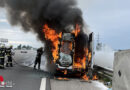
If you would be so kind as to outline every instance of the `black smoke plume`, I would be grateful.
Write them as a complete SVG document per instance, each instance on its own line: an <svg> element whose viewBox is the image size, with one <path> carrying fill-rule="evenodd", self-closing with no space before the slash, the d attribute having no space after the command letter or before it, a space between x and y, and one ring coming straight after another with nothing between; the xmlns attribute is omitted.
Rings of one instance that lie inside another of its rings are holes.
<svg viewBox="0 0 130 90"><path fill-rule="evenodd" d="M43 31L42 31L44 23L50 25L48 26L56 30L57 33L61 32L65 32L65 28L70 25L74 25L78 24L81 26L83 26L82 12L81 11L76 5L77 5L76 0L0 0L0 7L4 8L7 10L8 16L9 21L12 26L21 26L25 32L31 32L29 31L36 33L39 40L43 42L45 44L45 48L48 54L48 59L50 59L51 52L50 52L52 47L50 43L51 43L50 41L46 41L44 35ZM84 36L79 36L82 41L80 42L85 43L81 38ZM82 45L85 45L83 44L79 46L83 48ZM82 35L84 35L83 33Z"/></svg>

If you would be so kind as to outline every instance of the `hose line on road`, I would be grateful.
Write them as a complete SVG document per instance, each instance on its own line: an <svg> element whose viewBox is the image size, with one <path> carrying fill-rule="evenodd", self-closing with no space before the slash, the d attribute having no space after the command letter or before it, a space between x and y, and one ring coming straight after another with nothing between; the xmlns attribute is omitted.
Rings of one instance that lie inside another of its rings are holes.
<svg viewBox="0 0 130 90"><path fill-rule="evenodd" d="M16 64L20 66L23 66L23 65L19 63L18 64L16 60L12 59L14 62ZM35 63L33 62L28 65L24 65L27 67L29 67ZM22 63L23 63L23 62L22 61Z"/></svg>

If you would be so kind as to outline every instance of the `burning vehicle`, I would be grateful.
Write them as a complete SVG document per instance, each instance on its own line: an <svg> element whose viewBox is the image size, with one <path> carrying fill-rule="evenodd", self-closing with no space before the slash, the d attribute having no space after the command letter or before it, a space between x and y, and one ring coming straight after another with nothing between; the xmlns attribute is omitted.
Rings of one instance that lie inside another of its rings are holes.
<svg viewBox="0 0 130 90"><path fill-rule="evenodd" d="M64 74L64 75L68 75L70 73L76 73L84 75L86 73L88 73L92 71L93 53L93 33L88 33L88 29L82 29L86 26L84 26L83 14L81 10L78 6L76 0L28 0L26 3L25 0L1 0L0 7L1 7L6 9L9 22L12 26L20 26L24 32L33 32L37 37L37 39L41 41L44 45L45 49L45 53L47 60L47 69L51 63L55 63L53 64L56 65L56 72L60 72ZM67 28L71 25L73 27L69 28Z"/></svg>
<svg viewBox="0 0 130 90"><path fill-rule="evenodd" d="M56 73L58 73L66 75L75 73L78 74L83 75L87 73L90 76L92 76L92 71L93 63L92 65L93 53L93 33L91 33L86 37L81 37L85 35L79 30L81 29L79 25L77 24L75 27L75 29L69 30L67 30L71 32L61 32L58 34L52 29L47 26L49 25L45 25L43 31L45 34L46 39L50 39L53 44L54 48L52 50L53 62L56 66ZM86 44L83 44L84 43Z"/></svg>

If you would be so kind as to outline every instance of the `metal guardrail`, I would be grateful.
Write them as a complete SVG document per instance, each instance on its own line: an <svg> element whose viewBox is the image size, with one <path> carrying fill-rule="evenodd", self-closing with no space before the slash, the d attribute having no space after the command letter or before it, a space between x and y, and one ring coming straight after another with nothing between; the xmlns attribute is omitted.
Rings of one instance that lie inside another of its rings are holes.
<svg viewBox="0 0 130 90"><path fill-rule="evenodd" d="M106 86L111 88L112 86L113 72L113 71L108 70L97 66L95 67L94 68L94 73L96 73L98 77L99 80L103 82L104 82L104 83Z"/></svg>

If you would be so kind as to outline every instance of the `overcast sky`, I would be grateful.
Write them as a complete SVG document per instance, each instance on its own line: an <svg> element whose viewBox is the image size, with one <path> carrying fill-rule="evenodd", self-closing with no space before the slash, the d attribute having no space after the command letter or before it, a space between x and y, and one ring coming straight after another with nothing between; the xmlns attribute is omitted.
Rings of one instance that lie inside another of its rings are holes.
<svg viewBox="0 0 130 90"><path fill-rule="evenodd" d="M5 10L4 9L0 9L0 38L4 38L9 40L9 44L7 45L14 45L14 47L15 47L20 44L25 45L30 45L37 48L42 46L43 44L38 40L37 39L35 34L31 32L26 33L22 31L20 27L13 27L9 24L7 19Z"/></svg>
<svg viewBox="0 0 130 90"><path fill-rule="evenodd" d="M101 40L100 41L110 46L114 49L129 49L130 47L130 9L130 0L78 0L78 5L82 10L83 12L83 16L84 20L87 24L89 29L95 33L95 39L96 37L99 32ZM42 44L36 40L36 35L35 35L31 33L25 33L18 27L14 27L10 26L6 18L6 12L2 9L0 9L0 38L8 38L11 44L13 44L17 45L21 43L22 44L31 45L37 47L41 46Z"/></svg>
<svg viewBox="0 0 130 90"><path fill-rule="evenodd" d="M78 0L79 2L79 6L80 6L82 10L84 15L84 19L88 25L91 31L92 30L95 34L95 38L98 32L99 33L101 38L101 41L106 44L107 44L113 48L114 49L130 49L130 0Z"/></svg>

